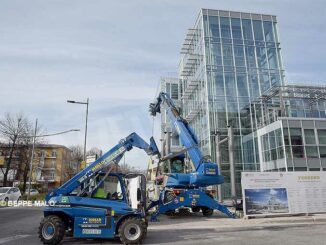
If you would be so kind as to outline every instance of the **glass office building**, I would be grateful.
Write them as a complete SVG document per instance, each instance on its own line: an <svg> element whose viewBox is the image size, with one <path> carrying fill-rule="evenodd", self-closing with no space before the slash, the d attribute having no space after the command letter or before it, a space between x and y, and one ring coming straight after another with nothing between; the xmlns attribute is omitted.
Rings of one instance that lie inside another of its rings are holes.
<svg viewBox="0 0 326 245"><path fill-rule="evenodd" d="M199 139L200 146L204 154L212 156L214 161L215 151L214 134L219 132L222 140L227 134L227 125L232 126L235 136L234 155L236 166L237 189L240 195L240 171L259 171L260 167L257 140L251 133L257 130L259 118L264 118L264 110L251 102L258 99L270 88L284 84L284 76L278 36L276 16L270 15L245 13L206 9L202 9L200 12L193 28L189 29L181 50L182 55L179 67L179 78L181 82L181 91L182 111L183 115L194 129ZM221 147L222 161L221 165L222 173L226 178L224 186L224 196L229 196L229 168L227 143ZM243 136L247 136L246 144L243 144ZM252 141L247 139L252 136Z"/></svg>

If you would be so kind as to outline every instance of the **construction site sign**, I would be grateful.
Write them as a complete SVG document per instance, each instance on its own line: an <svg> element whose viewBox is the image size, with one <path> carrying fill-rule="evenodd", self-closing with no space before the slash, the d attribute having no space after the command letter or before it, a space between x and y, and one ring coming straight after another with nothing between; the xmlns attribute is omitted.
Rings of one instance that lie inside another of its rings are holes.
<svg viewBox="0 0 326 245"><path fill-rule="evenodd" d="M242 177L241 181L242 185L242 191L245 216L261 216L272 215L310 213L326 212L326 172L319 172L242 172Z"/></svg>

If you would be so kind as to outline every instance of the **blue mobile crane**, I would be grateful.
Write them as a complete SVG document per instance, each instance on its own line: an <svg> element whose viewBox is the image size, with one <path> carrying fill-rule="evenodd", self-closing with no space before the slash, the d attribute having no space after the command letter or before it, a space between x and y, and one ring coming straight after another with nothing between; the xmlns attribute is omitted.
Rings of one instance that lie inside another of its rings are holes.
<svg viewBox="0 0 326 245"><path fill-rule="evenodd" d="M198 145L198 141L192 129L186 120L181 116L179 111L167 93L161 92L158 97L155 103L150 103L150 114L155 117L157 113L161 113L161 108L164 104L172 126L177 133L184 148L180 153L172 153L162 158L159 163L163 161L169 161L171 166L177 166L184 161L184 154L186 151L194 166L194 170L190 172L184 172L172 171L167 174L168 177L163 189L160 193L159 199L150 204L147 210L157 206L156 212L152 213L151 220L156 221L159 214L166 214L172 212L181 207L190 207L195 213L201 210L204 216L211 216L215 208L230 217L235 219L235 215L228 210L225 206L219 203L207 192L205 188L212 185L218 185L224 183L224 177L219 174L219 170L217 164L204 157Z"/></svg>
<svg viewBox="0 0 326 245"><path fill-rule="evenodd" d="M146 196L146 179L144 175L140 174L129 174L125 175L116 173L112 171L117 165L125 153L135 147L142 149L149 155L155 155L159 153L157 147L153 138L150 139L150 144L146 143L142 138L133 132L101 157L92 163L69 180L60 187L49 192L46 197L48 205L44 211L44 217L40 224L38 233L41 241L45 244L58 244L63 238L65 234L71 235L75 238L112 238L119 237L122 243L127 244L140 244L145 237L147 232L147 221L145 216ZM130 179L140 176L141 180L137 192L138 209L132 208L127 186Z"/></svg>

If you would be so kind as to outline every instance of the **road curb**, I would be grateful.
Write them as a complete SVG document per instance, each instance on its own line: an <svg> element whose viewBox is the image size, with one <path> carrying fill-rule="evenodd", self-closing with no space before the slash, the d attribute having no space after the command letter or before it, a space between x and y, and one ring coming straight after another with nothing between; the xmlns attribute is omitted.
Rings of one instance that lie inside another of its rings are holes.
<svg viewBox="0 0 326 245"><path fill-rule="evenodd" d="M267 224L269 223L273 224L278 223L311 223L320 222L318 223L326 222L326 216L305 216L301 217L289 217L275 218L261 219L250 219L246 221L249 221L253 220L253 223L256 223L255 222L263 224L263 223Z"/></svg>
<svg viewBox="0 0 326 245"><path fill-rule="evenodd" d="M231 228L238 229L245 229L257 227L279 226L281 227L301 225L305 225L312 224L310 225L321 224L326 224L326 215L320 216L306 216L284 217L263 218L251 219L237 219L221 218L213 219L197 220L193 219L189 220L165 220L161 222L155 223L150 223L149 229L154 230L160 230L165 229L178 230L201 229L224 229L222 228L231 229ZM191 223L191 226L184 224Z"/></svg>

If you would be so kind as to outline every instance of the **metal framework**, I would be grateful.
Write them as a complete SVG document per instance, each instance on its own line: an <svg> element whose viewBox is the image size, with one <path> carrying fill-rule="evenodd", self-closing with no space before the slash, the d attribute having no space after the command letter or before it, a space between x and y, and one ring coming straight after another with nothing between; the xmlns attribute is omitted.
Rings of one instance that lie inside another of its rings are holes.
<svg viewBox="0 0 326 245"><path fill-rule="evenodd" d="M272 87L268 90L262 95L251 102L247 107L243 108L244 111L250 107L257 106L263 107L263 119L258 127L262 127L269 123L276 120L278 116L283 117L291 117L290 111L291 107L291 100L304 100L306 104L308 104L310 108L317 107L321 101L326 101L326 86L322 86L318 85L314 86L312 85L290 84L285 85Z"/></svg>

